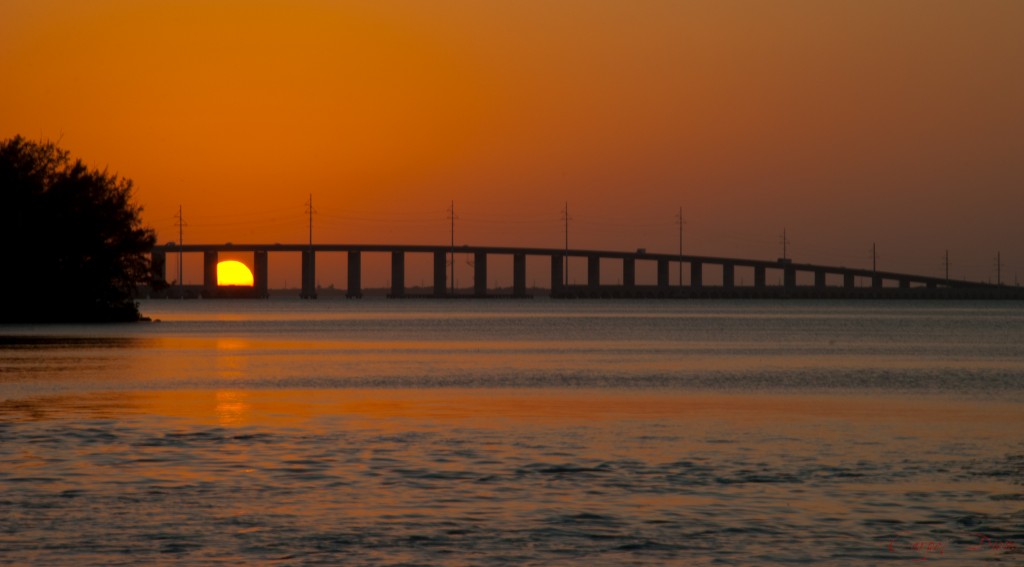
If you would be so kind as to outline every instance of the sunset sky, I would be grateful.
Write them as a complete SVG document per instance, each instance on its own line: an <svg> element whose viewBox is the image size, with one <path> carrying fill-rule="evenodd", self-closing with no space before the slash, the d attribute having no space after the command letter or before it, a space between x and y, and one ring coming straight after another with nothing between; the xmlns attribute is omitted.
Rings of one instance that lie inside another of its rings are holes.
<svg viewBox="0 0 1024 567"><path fill-rule="evenodd" d="M569 202L571 247L675 252L678 245L674 216L681 206L686 219L684 245L688 253L763 258L781 256L780 233L787 229L791 256L800 261L867 267L874 241L881 269L939 275L948 248L954 276L994 280L996 252L1002 252L1004 282L1024 274L1024 1L723 1L383 2L220 0L4 0L0 5L0 135L58 140L77 157L135 180L137 199L162 242L178 240L175 213L184 208L186 243L303 242L308 238L304 203L312 192L316 242L443 244L450 240L446 209L455 200L457 244L563 246L561 208ZM272 257L272 285L298 281L298 271L289 274ZM326 267L322 281L345 285ZM192 269L185 281L199 282L202 274Z"/></svg>

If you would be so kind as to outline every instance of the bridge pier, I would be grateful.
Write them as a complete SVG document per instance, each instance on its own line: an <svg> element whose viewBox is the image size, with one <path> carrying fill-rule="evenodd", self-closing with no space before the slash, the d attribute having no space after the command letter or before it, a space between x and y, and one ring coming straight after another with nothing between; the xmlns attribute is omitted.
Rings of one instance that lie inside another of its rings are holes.
<svg viewBox="0 0 1024 567"><path fill-rule="evenodd" d="M153 282L166 282L166 253L163 251L157 251L155 250L151 252L150 261L150 276Z"/></svg>
<svg viewBox="0 0 1024 567"><path fill-rule="evenodd" d="M435 251L433 261L433 293L436 298L445 297L448 295L446 275L447 261L447 253L444 251Z"/></svg>
<svg viewBox="0 0 1024 567"><path fill-rule="evenodd" d="M254 293L257 298L269 298L269 269L268 252L265 250L258 250L254 252L253 260Z"/></svg>
<svg viewBox="0 0 1024 567"><path fill-rule="evenodd" d="M657 287L661 290L666 290L670 287L669 280L669 261L665 259L659 259L657 262ZM683 284L680 281L680 286Z"/></svg>
<svg viewBox="0 0 1024 567"><path fill-rule="evenodd" d="M788 288L792 288L796 287L796 269L792 266L788 265L784 267L784 287Z"/></svg>
<svg viewBox="0 0 1024 567"><path fill-rule="evenodd" d="M204 251L204 265L203 292L205 297L214 297L217 289L217 275L218 251Z"/></svg>
<svg viewBox="0 0 1024 567"><path fill-rule="evenodd" d="M316 299L317 295L316 290L315 259L315 252L312 250L304 250L302 253L302 285L301 298L306 299Z"/></svg>
<svg viewBox="0 0 1024 567"><path fill-rule="evenodd" d="M588 258L588 271L587 286L591 289L596 289L600 287L600 257L595 255L590 255Z"/></svg>
<svg viewBox="0 0 1024 567"><path fill-rule="evenodd" d="M723 273L723 288L731 288L735 287L735 268L734 264L730 263L726 263L722 265Z"/></svg>
<svg viewBox="0 0 1024 567"><path fill-rule="evenodd" d="M623 286L627 288L631 288L635 287L635 266L636 260L632 257L623 258Z"/></svg>
<svg viewBox="0 0 1024 567"><path fill-rule="evenodd" d="M564 256L559 254L553 254L551 257L551 291L553 296L563 291L564 281L564 271L563 273Z"/></svg>
<svg viewBox="0 0 1024 567"><path fill-rule="evenodd" d="M405 287L404 282L405 278L404 269L404 252L400 251L392 251L391 256L391 297L399 298L404 297Z"/></svg>
<svg viewBox="0 0 1024 567"><path fill-rule="evenodd" d="M851 273L844 273L844 288L849 289L854 289L856 286L855 279L855 275Z"/></svg>
<svg viewBox="0 0 1024 567"><path fill-rule="evenodd" d="M347 282L346 298L362 298L361 285L361 251L349 251L347 257Z"/></svg>
<svg viewBox="0 0 1024 567"><path fill-rule="evenodd" d="M513 297L520 298L526 297L526 255L521 253L517 253L513 255Z"/></svg>
<svg viewBox="0 0 1024 567"><path fill-rule="evenodd" d="M900 279L899 282L899 287L902 289L908 289L912 286L910 280L904 279Z"/></svg>
<svg viewBox="0 0 1024 567"><path fill-rule="evenodd" d="M754 286L759 289L766 287L766 267L763 265L758 265L754 267Z"/></svg>
<svg viewBox="0 0 1024 567"><path fill-rule="evenodd" d="M473 294L477 297L486 297L487 293L487 252L478 252L473 254Z"/></svg>
<svg viewBox="0 0 1024 567"><path fill-rule="evenodd" d="M478 297L485 297L487 294L487 253L483 252L476 252L474 255L474 294Z"/></svg>
<svg viewBox="0 0 1024 567"><path fill-rule="evenodd" d="M690 277L691 281L690 284L691 288L698 289L703 287L702 277L703 271L703 264L698 261L692 261L691 264Z"/></svg>
<svg viewBox="0 0 1024 567"><path fill-rule="evenodd" d="M815 288L820 289L826 288L826 272L823 270L815 270L814 274L815 280Z"/></svg>
<svg viewBox="0 0 1024 567"><path fill-rule="evenodd" d="M875 276L872 276L872 287L876 289L879 289L883 287L883 278L877 275L873 275Z"/></svg>

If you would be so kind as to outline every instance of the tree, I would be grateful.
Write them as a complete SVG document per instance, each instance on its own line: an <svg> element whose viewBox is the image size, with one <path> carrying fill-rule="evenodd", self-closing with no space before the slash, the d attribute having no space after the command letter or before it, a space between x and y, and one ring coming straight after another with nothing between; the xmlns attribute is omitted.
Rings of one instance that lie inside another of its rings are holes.
<svg viewBox="0 0 1024 567"><path fill-rule="evenodd" d="M150 280L148 253L156 242L154 230L143 226L140 218L141 208L132 202L132 181L88 167L52 142L33 142L17 136L0 142L0 317L0 322L36 322L123 321L140 319L138 304L133 300L136 284Z"/></svg>

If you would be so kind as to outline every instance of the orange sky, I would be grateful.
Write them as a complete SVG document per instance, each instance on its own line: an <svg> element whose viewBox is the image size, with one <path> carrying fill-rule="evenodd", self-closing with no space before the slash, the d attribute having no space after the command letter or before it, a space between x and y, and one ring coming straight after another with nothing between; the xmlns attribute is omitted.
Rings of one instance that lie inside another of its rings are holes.
<svg viewBox="0 0 1024 567"><path fill-rule="evenodd" d="M880 269L941 275L943 252L949 248L955 277L995 278L995 252L1002 252L1004 281L1024 274L1024 1L732 2L728 1L380 2L229 0L4 0L0 7L0 135L56 139L78 157L134 179L146 221L158 230L161 243L177 239L174 215L181 204L187 221L185 242L300 242L308 238L303 204L312 192L316 210L314 236L318 242L447 243L446 207L456 200L456 243L561 247L563 201L571 208L571 246L674 252L678 236L672 217L681 205L687 220L684 246L690 253L761 258L780 256L779 233L786 227L796 260L869 267L871 243L878 243ZM271 285L290 277L278 266ZM202 279L193 269L185 282Z"/></svg>

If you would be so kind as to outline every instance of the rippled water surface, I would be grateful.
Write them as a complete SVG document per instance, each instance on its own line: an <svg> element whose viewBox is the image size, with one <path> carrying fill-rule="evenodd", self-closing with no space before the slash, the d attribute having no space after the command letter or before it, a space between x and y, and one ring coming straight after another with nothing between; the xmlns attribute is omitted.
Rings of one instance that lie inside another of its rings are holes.
<svg viewBox="0 0 1024 567"><path fill-rule="evenodd" d="M276 301L151 301L142 308L159 323L120 326L0 327L0 564L278 563L283 564L866 564L923 559L957 564L1024 563L1024 307L1012 303L586 302Z"/></svg>

